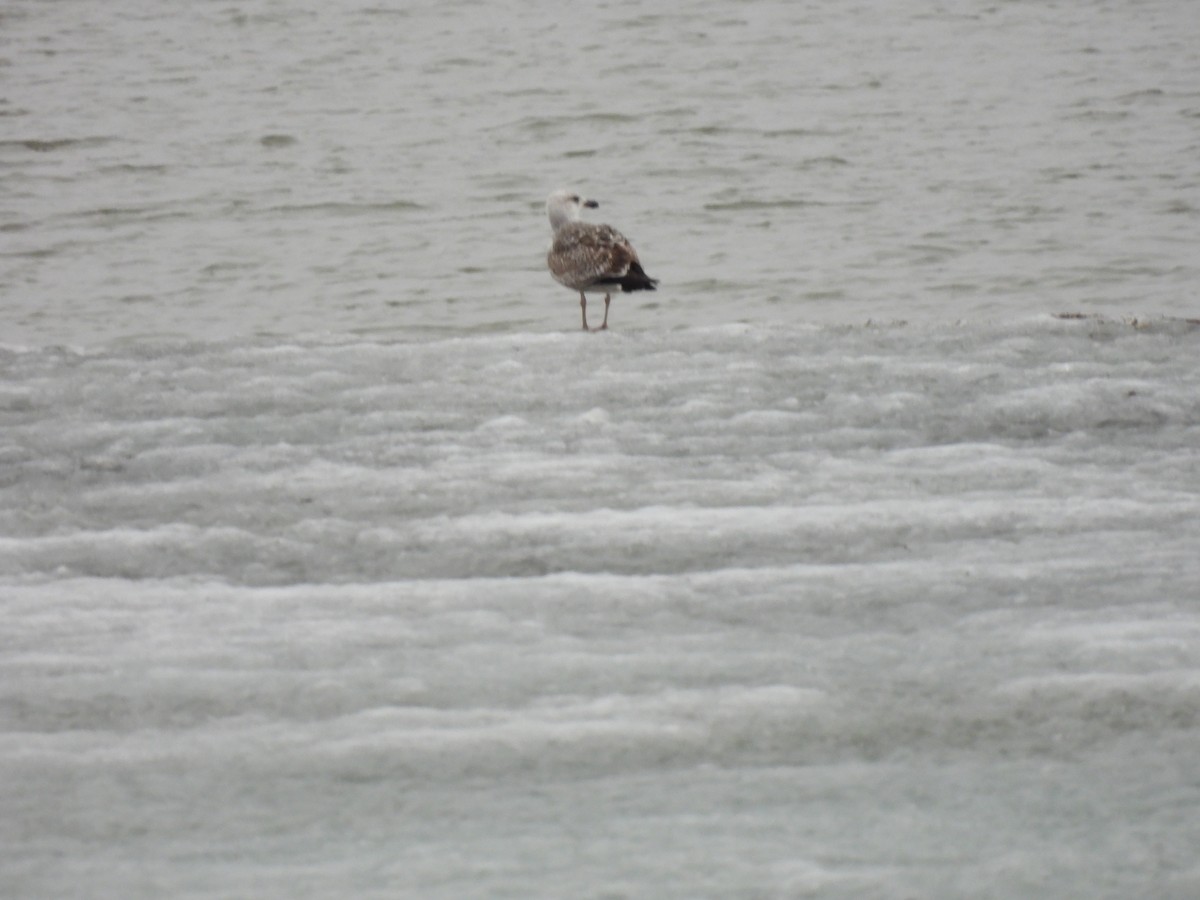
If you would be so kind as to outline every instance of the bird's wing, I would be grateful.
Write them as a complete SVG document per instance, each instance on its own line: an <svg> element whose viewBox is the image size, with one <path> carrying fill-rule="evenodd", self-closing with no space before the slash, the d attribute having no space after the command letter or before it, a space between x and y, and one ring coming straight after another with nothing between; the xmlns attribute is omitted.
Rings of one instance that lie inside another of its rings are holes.
<svg viewBox="0 0 1200 900"><path fill-rule="evenodd" d="M638 261L637 253L625 237L610 226L576 222L562 227L556 234L548 259L549 268L556 280L575 288L593 284L600 280L621 277L628 273L631 264Z"/></svg>

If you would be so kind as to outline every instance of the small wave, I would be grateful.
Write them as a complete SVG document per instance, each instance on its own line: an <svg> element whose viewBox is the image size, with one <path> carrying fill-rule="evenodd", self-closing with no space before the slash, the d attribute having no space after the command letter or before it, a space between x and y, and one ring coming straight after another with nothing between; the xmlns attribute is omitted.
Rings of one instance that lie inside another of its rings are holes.
<svg viewBox="0 0 1200 900"><path fill-rule="evenodd" d="M1147 89L1133 91L1119 96L1115 98L1116 102L1126 104L1130 104L1150 100L1157 100L1166 96L1166 92L1158 88L1151 88Z"/></svg>
<svg viewBox="0 0 1200 900"><path fill-rule="evenodd" d="M582 125L598 124L602 125L625 124L635 124L640 120L637 116L619 113L581 113L583 114L547 117L543 116L530 117L515 123L506 123L489 130L509 130L515 126L518 130L540 132Z"/></svg>
<svg viewBox="0 0 1200 900"><path fill-rule="evenodd" d="M268 134L263 136L259 139L259 143L264 147L270 149L292 146L298 143L298 139L292 135L284 134Z"/></svg>
<svg viewBox="0 0 1200 900"><path fill-rule="evenodd" d="M155 164L151 163L143 164L120 163L101 167L97 170L103 174L132 174L136 175L157 174L165 174L171 168L165 164Z"/></svg>
<svg viewBox="0 0 1200 900"><path fill-rule="evenodd" d="M1119 318L1094 313L1074 312L1053 313L1051 318L1062 321L1075 321L1086 322L1111 328L1127 327L1140 331L1152 331L1170 333L1189 331L1200 326L1200 318L1192 318L1161 316L1127 316Z"/></svg>
<svg viewBox="0 0 1200 900"><path fill-rule="evenodd" d="M41 139L35 138L0 140L0 148L7 149L22 149L44 153L67 149L94 147L101 146L110 142L113 138L94 136L82 138Z"/></svg>
<svg viewBox="0 0 1200 900"><path fill-rule="evenodd" d="M340 201L330 201L301 204L285 204L263 208L262 212L267 214L324 213L346 216L383 212L414 211L424 209L423 205L412 201L402 200L360 203Z"/></svg>
<svg viewBox="0 0 1200 900"><path fill-rule="evenodd" d="M743 200L711 203L705 204L703 208L707 211L751 211L769 209L805 208L823 206L828 205L821 201L808 200L797 198L783 198L776 200Z"/></svg>

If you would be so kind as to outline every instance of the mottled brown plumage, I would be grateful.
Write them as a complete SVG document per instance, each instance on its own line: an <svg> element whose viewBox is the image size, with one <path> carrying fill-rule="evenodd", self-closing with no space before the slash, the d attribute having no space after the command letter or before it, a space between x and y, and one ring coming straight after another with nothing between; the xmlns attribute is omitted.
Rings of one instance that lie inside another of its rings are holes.
<svg viewBox="0 0 1200 900"><path fill-rule="evenodd" d="M547 211L555 234L547 261L552 277L561 284L579 292L584 330L588 328L586 318L586 293L603 293L605 297L605 317L598 331L606 328L611 293L655 289L658 281L645 274L635 250L626 238L610 226L592 224L578 221L580 206L597 207L595 201L584 201L575 193L560 191L551 195L547 202Z"/></svg>
<svg viewBox="0 0 1200 900"><path fill-rule="evenodd" d="M559 283L576 290L586 290L595 285L602 279L621 278L629 272L630 264L638 261L636 251L619 232L607 225L597 225L581 222L569 222L556 231L547 262L552 275Z"/></svg>

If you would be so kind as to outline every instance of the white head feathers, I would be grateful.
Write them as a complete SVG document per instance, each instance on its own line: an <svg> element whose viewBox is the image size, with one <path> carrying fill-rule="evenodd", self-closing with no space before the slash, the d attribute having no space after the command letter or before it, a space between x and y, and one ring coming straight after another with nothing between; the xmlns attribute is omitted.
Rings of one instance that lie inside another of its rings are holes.
<svg viewBox="0 0 1200 900"><path fill-rule="evenodd" d="M578 194L570 190L560 189L549 196L546 203L546 209L552 229L556 231L568 222L579 221L582 207L597 208L599 204L593 200L583 198Z"/></svg>

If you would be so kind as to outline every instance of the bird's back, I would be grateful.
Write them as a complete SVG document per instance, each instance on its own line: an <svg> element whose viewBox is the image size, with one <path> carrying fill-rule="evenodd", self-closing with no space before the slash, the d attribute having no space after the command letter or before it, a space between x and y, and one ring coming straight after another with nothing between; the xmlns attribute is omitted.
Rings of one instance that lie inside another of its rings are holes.
<svg viewBox="0 0 1200 900"><path fill-rule="evenodd" d="M581 290L592 285L601 279L620 278L628 273L631 265L638 262L637 254L626 238L610 226L575 221L564 224L556 230L547 261L551 274L556 281L575 290Z"/></svg>

